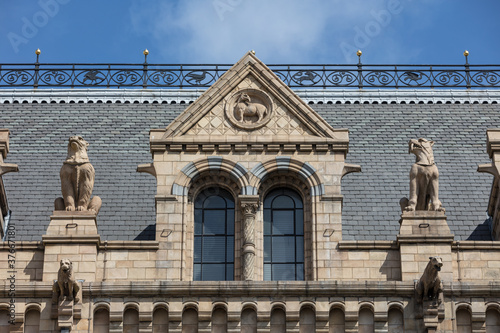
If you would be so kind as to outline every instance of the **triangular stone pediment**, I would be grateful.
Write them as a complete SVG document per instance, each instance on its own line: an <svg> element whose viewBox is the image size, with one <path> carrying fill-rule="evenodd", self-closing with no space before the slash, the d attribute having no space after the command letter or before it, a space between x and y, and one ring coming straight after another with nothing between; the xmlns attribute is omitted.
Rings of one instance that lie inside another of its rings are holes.
<svg viewBox="0 0 500 333"><path fill-rule="evenodd" d="M192 104L183 111L161 134L161 140L156 134L155 143L194 143L198 142L209 143L267 142L279 143L310 142L326 143L346 140L345 130L336 131L310 107L303 101L266 66L251 52L248 52Z"/></svg>

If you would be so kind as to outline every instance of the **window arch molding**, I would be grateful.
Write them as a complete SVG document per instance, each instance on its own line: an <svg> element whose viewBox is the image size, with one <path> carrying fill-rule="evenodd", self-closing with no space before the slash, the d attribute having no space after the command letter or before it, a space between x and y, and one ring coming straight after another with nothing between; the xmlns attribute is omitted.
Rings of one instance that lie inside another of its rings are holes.
<svg viewBox="0 0 500 333"><path fill-rule="evenodd" d="M154 302L153 305L153 312L159 309L163 309L167 311L168 313L169 309L169 305L168 302L165 302L162 301L158 302Z"/></svg>
<svg viewBox="0 0 500 333"><path fill-rule="evenodd" d="M287 310L286 303L282 301L273 301L271 304L270 315L274 310L279 309L285 312L286 314Z"/></svg>
<svg viewBox="0 0 500 333"><path fill-rule="evenodd" d="M182 312L184 312L190 309L195 310L198 314L199 310L199 305L197 301L187 301L183 303L183 308Z"/></svg>
<svg viewBox="0 0 500 333"><path fill-rule="evenodd" d="M314 301L301 301L299 304L300 310L305 309L310 309L316 313L316 305Z"/></svg>
<svg viewBox="0 0 500 333"><path fill-rule="evenodd" d="M229 192L232 196L235 202L240 192L239 184L236 183L225 174L223 173L218 175L209 173L205 173L195 179L189 187L188 194L188 200L191 204L204 190L211 188L221 188Z"/></svg>
<svg viewBox="0 0 500 333"><path fill-rule="evenodd" d="M462 310L466 310L467 311L471 314L472 314L472 304L468 302L457 302L455 306L455 314L458 311Z"/></svg>
<svg viewBox="0 0 500 333"><path fill-rule="evenodd" d="M122 312L125 313L126 310L132 309L138 312L139 314L139 303L135 302L127 302L124 307Z"/></svg>
<svg viewBox="0 0 500 333"><path fill-rule="evenodd" d="M330 304L329 311L335 310L336 309L340 310L345 313L345 304L342 302L333 302L331 303Z"/></svg>
<svg viewBox="0 0 500 333"><path fill-rule="evenodd" d="M94 313L99 310L103 309L109 311L110 311L110 303L106 301L98 301L93 304L93 311Z"/></svg>
<svg viewBox="0 0 500 333"><path fill-rule="evenodd" d="M192 190L193 186L200 177L214 177L218 176L230 180L231 187L236 190L236 194L255 194L255 190L249 186L248 176L248 170L241 164L224 158L219 156L210 156L189 163L184 166L178 174L172 185L171 194L184 196L189 194L192 195Z"/></svg>
<svg viewBox="0 0 500 333"><path fill-rule="evenodd" d="M500 302L487 302L486 305L486 312L490 310L495 310L499 312L500 312Z"/></svg>
<svg viewBox="0 0 500 333"><path fill-rule="evenodd" d="M396 309L404 313L404 305L402 301L393 301L388 303L388 311L393 310L391 309Z"/></svg>
<svg viewBox="0 0 500 333"><path fill-rule="evenodd" d="M42 308L40 303L35 303L31 302L33 303L28 303L25 308L25 313L27 313L29 311L34 310L40 312L42 311Z"/></svg>
<svg viewBox="0 0 500 333"><path fill-rule="evenodd" d="M255 311L256 312L258 311L258 307L256 302L252 301L245 301L242 303L241 312L247 309L250 309Z"/></svg>
<svg viewBox="0 0 500 333"><path fill-rule="evenodd" d="M293 177L301 182L308 191L308 196L319 196L324 194L324 182L321 176L313 166L307 162L303 162L286 156L280 156L257 164L250 172L249 186L253 188L260 189L267 180L275 174L286 175Z"/></svg>

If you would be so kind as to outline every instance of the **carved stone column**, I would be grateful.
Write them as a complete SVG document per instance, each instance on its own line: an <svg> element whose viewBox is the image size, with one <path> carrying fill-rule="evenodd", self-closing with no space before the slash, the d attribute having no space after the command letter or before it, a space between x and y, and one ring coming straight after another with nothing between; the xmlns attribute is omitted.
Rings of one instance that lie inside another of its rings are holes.
<svg viewBox="0 0 500 333"><path fill-rule="evenodd" d="M239 198L242 211L243 219L242 227L243 231L242 258L242 263L243 279L247 281L254 280L255 254L255 219L259 201L259 197L254 195L241 195Z"/></svg>

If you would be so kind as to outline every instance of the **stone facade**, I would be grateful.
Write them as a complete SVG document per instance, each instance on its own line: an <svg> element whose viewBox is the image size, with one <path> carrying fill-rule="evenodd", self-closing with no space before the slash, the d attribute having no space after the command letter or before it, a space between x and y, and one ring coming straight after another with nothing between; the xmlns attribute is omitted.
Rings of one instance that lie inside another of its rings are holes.
<svg viewBox="0 0 500 333"><path fill-rule="evenodd" d="M500 250L498 216L497 130L488 131L488 152L493 163L478 168L494 175L488 214L493 217L493 241L456 240L448 224L448 210L424 210L402 211L398 235L388 240L347 240L343 237L342 222L344 180L361 171L360 165L346 163L350 140L348 129L335 129L281 81L252 53L248 53L165 128L150 130L149 140L152 163L139 164L137 171L150 174L156 181L156 225L154 241L106 240L99 234L100 222L95 212L54 210L41 241L3 242L0 253L0 278L4 283L0 293L1 321L11 312L15 324L0 326L0 330L17 332L205 332L498 332L500 316ZM197 228L197 202L211 189L224 189L233 200L234 230L224 239L234 239L229 265L235 268L227 281L198 281L197 240L202 239ZM303 272L288 279L270 281L266 272L269 233L266 229L266 198L277 189L293 190L301 201L302 231L293 236L303 241L296 251L301 251ZM440 302L418 301L417 285L429 263L429 256L442 259ZM63 259L71 259L75 281L81 285L81 300L73 301L62 299L52 303L53 287ZM406 175L411 162L400 167ZM107 199L101 195L104 211Z"/></svg>

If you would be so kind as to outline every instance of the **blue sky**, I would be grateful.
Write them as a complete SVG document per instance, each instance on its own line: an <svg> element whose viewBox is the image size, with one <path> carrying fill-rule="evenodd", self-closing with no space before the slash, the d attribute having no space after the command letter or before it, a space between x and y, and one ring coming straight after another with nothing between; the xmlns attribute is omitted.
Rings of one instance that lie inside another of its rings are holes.
<svg viewBox="0 0 500 333"><path fill-rule="evenodd" d="M117 1L105 0L0 0L0 63L34 62L36 49L41 48L40 62L85 63L141 63L144 59L142 52L146 47L150 52L149 63L234 63L247 51L253 49L261 60L268 64L283 63L288 64L307 63L314 64L353 63L357 61L355 51L360 48L363 52L362 61L367 64L461 64L465 61L462 54L465 49L470 51L469 62L473 64L500 64L500 0L254 0L123 0Z"/></svg>

